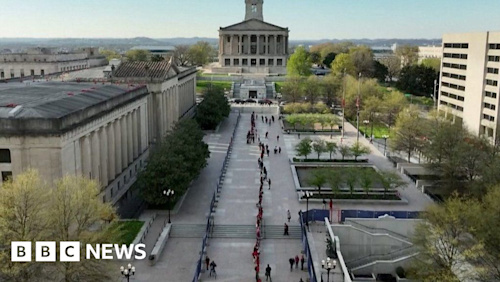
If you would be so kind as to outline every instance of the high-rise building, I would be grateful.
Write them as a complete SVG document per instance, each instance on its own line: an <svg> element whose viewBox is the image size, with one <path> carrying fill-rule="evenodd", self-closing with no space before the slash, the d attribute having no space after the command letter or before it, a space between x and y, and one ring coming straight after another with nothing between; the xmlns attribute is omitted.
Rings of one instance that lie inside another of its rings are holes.
<svg viewBox="0 0 500 282"><path fill-rule="evenodd" d="M500 91L499 84L500 77L499 73L500 65L500 32L477 32L473 33L447 34L443 35L443 51L440 80L440 88L438 109L447 115L451 114L455 122L463 123L469 131L477 135L489 137L493 141L497 131L499 118L499 101L498 96Z"/></svg>

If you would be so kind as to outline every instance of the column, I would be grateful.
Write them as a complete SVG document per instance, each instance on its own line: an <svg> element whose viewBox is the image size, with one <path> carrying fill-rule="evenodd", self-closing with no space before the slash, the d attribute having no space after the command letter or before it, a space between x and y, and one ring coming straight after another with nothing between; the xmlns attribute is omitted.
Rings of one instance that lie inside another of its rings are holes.
<svg viewBox="0 0 500 282"><path fill-rule="evenodd" d="M248 41L248 45L247 54L250 55L251 53L251 39L252 35L250 33L248 36L247 34Z"/></svg>
<svg viewBox="0 0 500 282"><path fill-rule="evenodd" d="M128 165L128 151L127 153L128 147L128 137L127 139L128 133L128 129L126 123L126 113L120 120L121 130L121 134L122 146L121 150L122 158L122 166L120 171L123 171Z"/></svg>
<svg viewBox="0 0 500 282"><path fill-rule="evenodd" d="M284 43L285 41L285 46L284 53L285 55L288 54L288 36L285 36Z"/></svg>
<svg viewBox="0 0 500 282"><path fill-rule="evenodd" d="M286 38L287 37L283 36L282 37L283 41L282 39L283 50L282 54L285 55L286 53Z"/></svg>
<svg viewBox="0 0 500 282"><path fill-rule="evenodd" d="M239 55L243 54L242 53L242 45L243 47L242 42L242 36L240 33L238 36L239 41L238 42L239 49L237 50L239 51L238 54Z"/></svg>
<svg viewBox="0 0 500 282"><path fill-rule="evenodd" d="M138 132L138 122L137 115L138 117L137 110L134 110L133 113L132 117L133 133L133 157L135 160L138 156L138 137L139 139Z"/></svg>
<svg viewBox="0 0 500 282"><path fill-rule="evenodd" d="M233 55L233 37L234 37L233 35L229 35L230 41L229 39L229 43L230 47L229 46L230 51L230 55ZM229 64L232 65L232 62Z"/></svg>
<svg viewBox="0 0 500 282"><path fill-rule="evenodd" d="M127 127L127 146L128 144L127 148L128 158L127 156L128 161L127 165L133 162L134 158L133 157L133 131L132 116L132 112L129 112L127 115L126 123Z"/></svg>
<svg viewBox="0 0 500 282"><path fill-rule="evenodd" d="M100 172L101 176L100 180L101 184L103 187L107 186L108 180L108 142L107 129L108 125L106 125L101 128L100 133L100 145L101 149L100 156Z"/></svg>
<svg viewBox="0 0 500 282"><path fill-rule="evenodd" d="M219 35L219 54L223 54L223 35Z"/></svg>
<svg viewBox="0 0 500 282"><path fill-rule="evenodd" d="M108 163L109 161L108 168L108 177L109 181L114 179L116 174L115 167L115 150L116 152L115 143L115 122L111 121L108 125L106 131L107 129L108 137Z"/></svg>
<svg viewBox="0 0 500 282"><path fill-rule="evenodd" d="M100 141L99 139L100 129L97 129L97 130L91 133L91 149L92 153L91 157L92 169L92 179L96 179L100 181L100 176L101 178L100 171L101 166L100 163Z"/></svg>
<svg viewBox="0 0 500 282"><path fill-rule="evenodd" d="M257 35L257 40L256 51L256 55L259 56L260 54L260 35Z"/></svg>
<svg viewBox="0 0 500 282"><path fill-rule="evenodd" d="M84 136L80 139L84 139L80 142L81 146L82 166L82 173L84 177L89 177L90 179L91 167L91 152L90 139L90 135L88 134Z"/></svg>
<svg viewBox="0 0 500 282"><path fill-rule="evenodd" d="M264 50L266 55L269 55L269 40L270 36L269 35L265 35L266 41L265 39L266 43L265 46L265 50ZM267 64L267 59L266 61L266 66Z"/></svg>
<svg viewBox="0 0 500 282"><path fill-rule="evenodd" d="M122 148L121 123L121 118L115 120L114 124L114 128L115 136L114 134L115 144L115 176L120 173L121 173L122 169L122 151L121 146Z"/></svg>
<svg viewBox="0 0 500 282"><path fill-rule="evenodd" d="M76 139L73 143L74 152L75 162L75 175L80 176L82 176L82 156L81 141L80 139Z"/></svg>

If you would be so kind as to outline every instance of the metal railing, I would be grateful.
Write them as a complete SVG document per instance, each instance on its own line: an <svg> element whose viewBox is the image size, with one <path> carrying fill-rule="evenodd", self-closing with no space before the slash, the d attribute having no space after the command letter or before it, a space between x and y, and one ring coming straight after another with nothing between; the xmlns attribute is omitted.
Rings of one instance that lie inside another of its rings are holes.
<svg viewBox="0 0 500 282"><path fill-rule="evenodd" d="M418 254L417 248L413 246L402 248L392 252L383 254L376 254L365 256L359 259L350 262L346 262L351 270L362 266L371 264L375 264L380 261L393 261L405 257L410 257L414 256Z"/></svg>
<svg viewBox="0 0 500 282"><path fill-rule="evenodd" d="M309 274L310 280L310 282L318 282L313 262L311 253L307 236L307 232L306 227L304 224L304 219L302 211L300 211L300 218L299 223L300 221L301 235L301 240L303 245L304 251L307 257L307 269Z"/></svg>

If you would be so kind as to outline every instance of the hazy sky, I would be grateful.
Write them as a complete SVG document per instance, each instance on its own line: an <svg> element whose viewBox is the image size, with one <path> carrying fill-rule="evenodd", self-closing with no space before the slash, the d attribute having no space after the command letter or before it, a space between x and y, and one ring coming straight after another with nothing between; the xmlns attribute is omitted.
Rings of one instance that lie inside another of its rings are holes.
<svg viewBox="0 0 500 282"><path fill-rule="evenodd" d="M218 37L217 28L242 21L244 17L244 0L21 0L0 0L0 37L129 37L144 36L156 38L175 37ZM441 38L442 33L500 30L500 0L264 0L264 20L277 25L290 28L290 39L405 38Z"/></svg>

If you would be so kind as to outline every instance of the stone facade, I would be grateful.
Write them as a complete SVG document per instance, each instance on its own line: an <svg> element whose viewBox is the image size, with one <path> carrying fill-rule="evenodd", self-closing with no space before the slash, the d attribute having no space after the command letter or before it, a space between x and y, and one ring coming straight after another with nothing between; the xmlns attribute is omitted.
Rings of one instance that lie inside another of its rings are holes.
<svg viewBox="0 0 500 282"><path fill-rule="evenodd" d="M217 68L212 71L216 72L249 73L282 74L286 74L286 65L288 57L288 42L289 30L263 21L263 0L246 0L246 13L244 21L230 26L219 29L219 62L221 69Z"/></svg>
<svg viewBox="0 0 500 282"><path fill-rule="evenodd" d="M28 168L36 168L47 182L51 182L67 174L87 176L100 182L101 188L100 198L117 206L120 213L125 214L136 208L130 204L138 200L134 192L129 189L136 179L138 171L145 166L150 147L169 131L179 119L192 116L195 104L196 69L191 68L167 77L162 81L151 82L146 85L121 84L120 86L76 83L58 83L54 92L42 97L47 101L31 108L27 105L5 105L0 102L0 171L4 175L12 174L14 177ZM29 86L24 86L21 91L36 93L36 87L49 88L55 83L33 83ZM67 114L56 110L48 116L35 118L51 105L57 108L70 108ZM77 105L70 101L74 97L74 101L88 99L92 104ZM5 161L4 152L10 154L9 162ZM94 95L99 95L102 101L95 101ZM69 97L58 97L60 92L64 96L68 93ZM111 97L102 97L111 93ZM0 87L0 98L3 91Z"/></svg>

